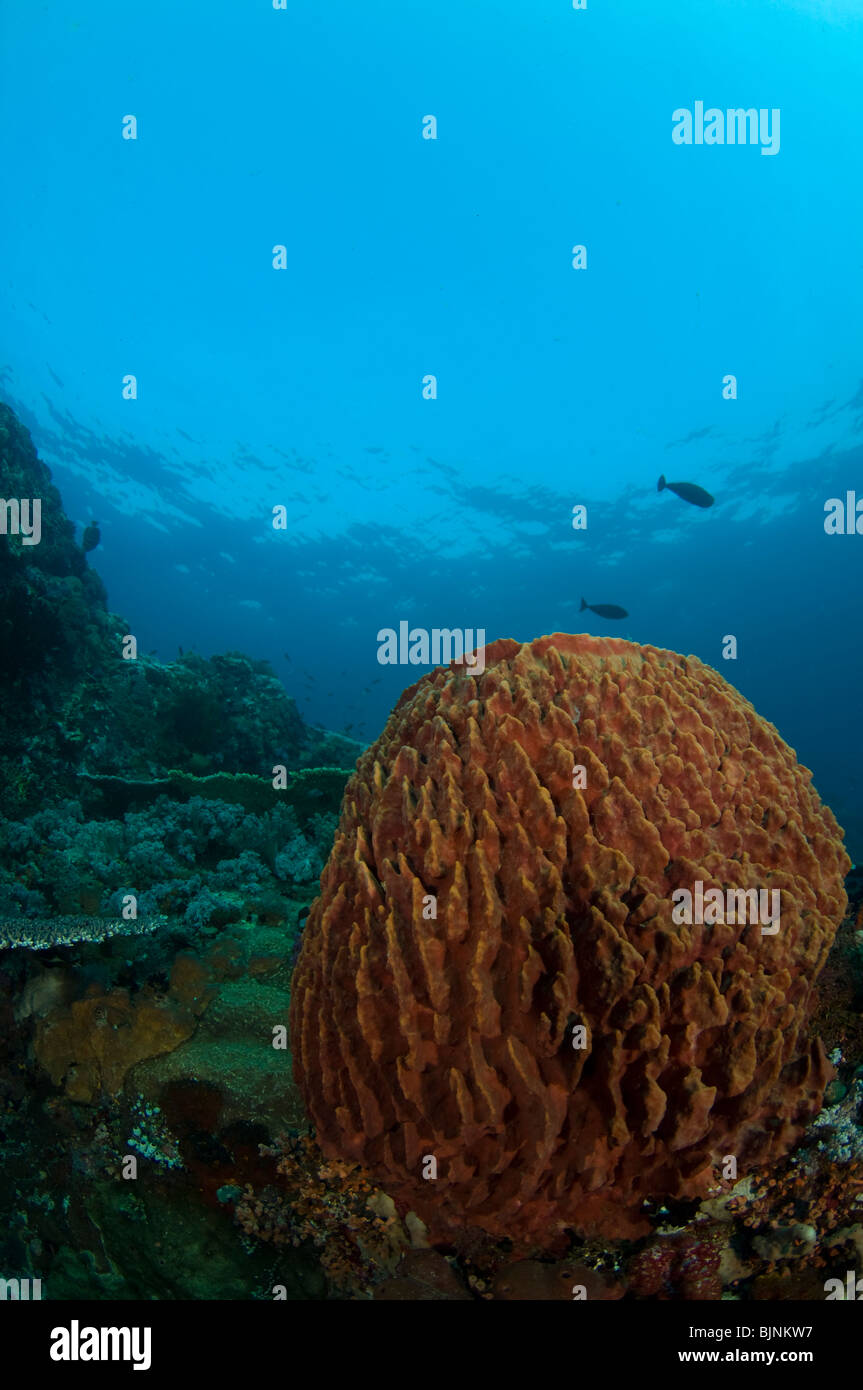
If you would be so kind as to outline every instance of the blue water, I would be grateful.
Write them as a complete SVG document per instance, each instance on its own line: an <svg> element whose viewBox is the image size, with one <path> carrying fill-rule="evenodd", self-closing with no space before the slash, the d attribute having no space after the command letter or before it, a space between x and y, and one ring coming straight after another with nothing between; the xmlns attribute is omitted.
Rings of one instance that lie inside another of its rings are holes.
<svg viewBox="0 0 863 1390"><path fill-rule="evenodd" d="M171 660L179 647L267 656L309 720L375 737L401 689L421 672L377 665L377 630L399 624L485 628L487 639L589 629L694 654L720 669L792 743L845 828L852 857L862 855L859 596L863 535L825 536L824 501L863 489L861 82L863 11L858 1L700 0L569 5L568 0L397 0L186 3L152 0L140 7L5 0L0 15L0 102L6 211L0 225L0 394L21 414L76 521L100 520L103 546L90 557L142 647ZM672 111L704 105L781 110L781 149L673 144ZM709 488L717 505L702 512L655 486L660 473ZM622 623L579 613L580 597L627 607ZM574 504L588 504L587 532L570 527ZM288 506L288 530L272 530L272 507ZM721 659L725 634L739 638L738 660ZM573 245L587 245L587 270L571 268ZM138 400L121 398L125 374L137 375ZM287 270L272 269L272 247L287 246ZM438 377L438 399L422 399L425 374ZM138 118L138 140L120 137L127 114ZM725 374L737 376L738 399L722 399ZM426 115L437 117L438 139L421 138Z"/></svg>

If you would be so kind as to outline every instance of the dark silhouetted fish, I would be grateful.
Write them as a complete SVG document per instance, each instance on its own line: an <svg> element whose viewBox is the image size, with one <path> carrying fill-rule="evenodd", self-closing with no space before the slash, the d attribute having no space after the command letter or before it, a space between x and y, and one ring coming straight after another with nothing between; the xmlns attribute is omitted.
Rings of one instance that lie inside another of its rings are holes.
<svg viewBox="0 0 863 1390"><path fill-rule="evenodd" d="M580 610L581 611L588 609L597 615L609 619L623 619L629 616L627 610L617 605L609 604L588 605L582 596Z"/></svg>
<svg viewBox="0 0 863 1390"><path fill-rule="evenodd" d="M683 500L693 505L703 508L708 508L714 504L715 498L704 489L697 485L687 482L667 482L664 475L661 475L656 489L660 492L666 489L670 490Z"/></svg>
<svg viewBox="0 0 863 1390"><path fill-rule="evenodd" d="M92 551L100 544L101 536L97 521L92 521L84 531L82 541L82 548L85 554Z"/></svg>

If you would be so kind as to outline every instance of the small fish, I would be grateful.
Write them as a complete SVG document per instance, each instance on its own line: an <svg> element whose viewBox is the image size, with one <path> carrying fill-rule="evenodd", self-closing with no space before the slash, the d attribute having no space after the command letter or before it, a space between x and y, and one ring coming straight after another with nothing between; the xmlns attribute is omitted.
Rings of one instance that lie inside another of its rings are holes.
<svg viewBox="0 0 863 1390"><path fill-rule="evenodd" d="M291 659L290 655L286 652L284 652L283 655L284 659L290 662L292 660Z"/></svg>
<svg viewBox="0 0 863 1390"><path fill-rule="evenodd" d="M609 604L588 605L582 596L579 612L589 609L597 615L609 619L623 619L629 616L627 610L617 605Z"/></svg>
<svg viewBox="0 0 863 1390"><path fill-rule="evenodd" d="M656 489L660 492L667 488L672 491L683 500L701 508L709 508L714 504L715 498L704 489L697 485L687 482L666 482L665 475L661 475Z"/></svg>
<svg viewBox="0 0 863 1390"><path fill-rule="evenodd" d="M84 531L82 541L82 547L84 554L96 549L100 543L101 535L97 521L92 521Z"/></svg>

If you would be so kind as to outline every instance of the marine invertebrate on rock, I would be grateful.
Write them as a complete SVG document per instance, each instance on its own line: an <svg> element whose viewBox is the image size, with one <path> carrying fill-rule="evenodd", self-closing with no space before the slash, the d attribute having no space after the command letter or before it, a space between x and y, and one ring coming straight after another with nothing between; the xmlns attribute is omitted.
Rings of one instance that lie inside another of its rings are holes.
<svg viewBox="0 0 863 1390"><path fill-rule="evenodd" d="M689 1301L718 1301L722 1297L721 1257L728 1240L727 1227L706 1224L701 1228L667 1237L657 1235L631 1259L627 1267L627 1284L638 1297L666 1299L676 1297Z"/></svg>
<svg viewBox="0 0 863 1390"><path fill-rule="evenodd" d="M741 1173L788 1149L819 1104L830 1071L821 1043L806 1034L814 987L845 905L842 835L789 746L719 674L695 659L619 640L557 634L525 645L506 639L487 647L482 675L462 665L434 670L403 694L380 738L360 760L345 792L339 831L305 930L293 986L291 1022L295 1073L325 1153L359 1161L388 1193L417 1212L437 1237L471 1226L541 1247L564 1227L611 1237L646 1232L641 1210L647 1198L698 1195L708 1188L720 1156L735 1155ZM766 935L757 922L676 923L672 893L700 882L709 888L781 890L781 929Z"/></svg>
<svg viewBox="0 0 863 1390"><path fill-rule="evenodd" d="M320 1254L321 1265L334 1287L351 1294L366 1295L386 1274L393 1274L404 1252L424 1240L424 1229L415 1219L401 1220L391 1199L373 1185L359 1166L351 1163L325 1161L317 1145L308 1135L283 1135L274 1147L261 1146L261 1156L277 1159L276 1171L282 1181L281 1187L269 1186L257 1192L249 1183L235 1202L235 1221L249 1237L279 1245L312 1242Z"/></svg>
<svg viewBox="0 0 863 1390"><path fill-rule="evenodd" d="M57 1009L38 1023L34 1045L36 1059L49 1073L55 1085L63 1084L69 1099L93 1104L100 1096L117 1094L122 1088L126 1074L137 1062L170 1051L191 1035L195 1027L195 1016L172 998L152 999L143 994L133 1000L125 989L114 989L105 994L92 993L64 1008Z"/></svg>
<svg viewBox="0 0 863 1390"><path fill-rule="evenodd" d="M149 1105L140 1096L133 1104L133 1123L125 1146L145 1158L170 1169L178 1169L184 1166L176 1138L171 1132L158 1105Z"/></svg>

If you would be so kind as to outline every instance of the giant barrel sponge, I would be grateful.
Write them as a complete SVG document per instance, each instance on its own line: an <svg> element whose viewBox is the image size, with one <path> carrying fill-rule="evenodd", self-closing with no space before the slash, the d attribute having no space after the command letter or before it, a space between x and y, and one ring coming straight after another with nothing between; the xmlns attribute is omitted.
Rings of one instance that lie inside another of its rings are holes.
<svg viewBox="0 0 863 1390"><path fill-rule="evenodd" d="M639 1235L650 1199L696 1196L718 1181L725 1156L734 1155L739 1175L787 1151L819 1107L830 1071L821 1042L807 1035L816 981L847 903L842 879L850 866L835 819L776 730L716 672L696 659L616 639L556 634L524 645L505 639L486 647L483 674L458 664L432 671L402 695L378 741L361 758L345 792L339 828L306 929L293 984L291 1024L295 1074L325 1154L358 1161L395 1200L418 1213L438 1240L470 1226L542 1247L564 1228L609 1237ZM742 910L681 924L678 889L706 898L712 889L780 890L781 916L765 930Z"/></svg>

